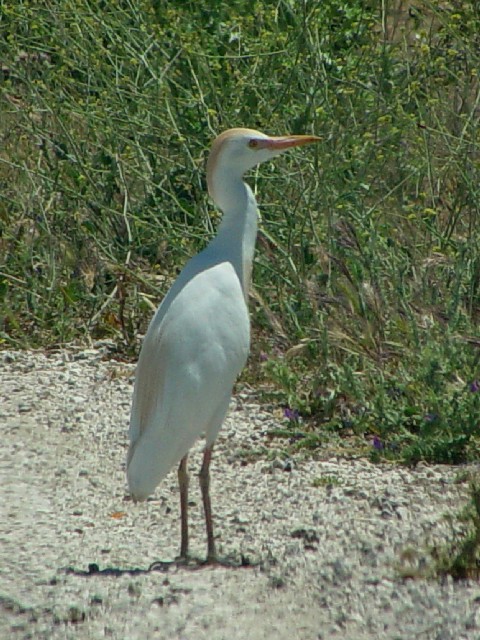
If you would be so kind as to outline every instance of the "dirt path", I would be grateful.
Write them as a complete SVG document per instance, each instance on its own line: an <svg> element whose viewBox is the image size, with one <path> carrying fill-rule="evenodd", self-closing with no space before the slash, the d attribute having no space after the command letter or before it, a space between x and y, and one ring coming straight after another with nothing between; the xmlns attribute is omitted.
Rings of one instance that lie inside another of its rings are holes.
<svg viewBox="0 0 480 640"><path fill-rule="evenodd" d="M147 568L156 560L172 561L179 549L177 473L171 473L148 502L136 505L127 499L124 472L127 424L132 390L131 367L103 359L100 350L49 353L0 352L0 422L2 437L0 456L0 639L167 639L198 640L315 639L370 640L375 639L480 640L480 585L399 580L397 566L406 548L420 550L451 531L443 515L456 512L466 495L466 486L455 481L458 469L422 466L414 471L370 464L364 460L295 460L291 472L278 460L259 459L246 465L238 453L266 443L264 432L275 424L274 418L255 404L240 398L221 432L212 467L212 496L220 551L260 565L232 569L223 567L181 568L172 564L148 573ZM191 532L192 552L205 556L205 533L198 486L192 481ZM317 479L332 478L331 486Z"/></svg>

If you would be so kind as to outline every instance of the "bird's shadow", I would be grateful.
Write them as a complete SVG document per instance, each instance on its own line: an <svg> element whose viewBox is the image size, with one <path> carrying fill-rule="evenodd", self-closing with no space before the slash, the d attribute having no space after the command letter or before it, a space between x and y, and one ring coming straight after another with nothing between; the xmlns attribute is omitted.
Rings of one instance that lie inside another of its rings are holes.
<svg viewBox="0 0 480 640"><path fill-rule="evenodd" d="M187 559L178 559L171 561L155 561L147 568L142 568L138 567L132 568L108 567L101 569L97 563L90 563L86 570L73 567L66 567L60 570L69 575L74 575L83 577L104 576L108 576L119 577L125 575L131 575L133 576L150 574L155 572L166 573L173 571L197 571L205 568L220 567L232 569L241 569L258 567L263 564L259 561L253 561L242 554L240 557L232 557L218 558L213 561L208 561L191 557Z"/></svg>

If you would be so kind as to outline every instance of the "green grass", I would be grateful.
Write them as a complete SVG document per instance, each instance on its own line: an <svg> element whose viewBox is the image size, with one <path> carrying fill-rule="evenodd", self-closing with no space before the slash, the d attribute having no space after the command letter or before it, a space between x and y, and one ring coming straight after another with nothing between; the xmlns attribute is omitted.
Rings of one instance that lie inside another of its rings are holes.
<svg viewBox="0 0 480 640"><path fill-rule="evenodd" d="M480 135L480 8L475 0L436 2L419 0L411 10L402 2L256 0L211 3L132 0L29 3L18 0L0 5L0 339L3 347L26 348L110 338L121 351L134 355L153 309L184 262L210 239L218 219L206 196L204 169L208 145L218 132L232 126L252 126L274 134L314 132L323 139L313 147L285 156L250 176L262 213L251 306L255 341L246 377L263 391L265 400L297 413L302 429L285 419L285 428L305 432L305 447L316 447L331 436L362 438L372 458L456 463L478 457L480 270Z"/></svg>
<svg viewBox="0 0 480 640"><path fill-rule="evenodd" d="M473 579L478 580L480 576L480 486L478 477L472 477L470 483L470 501L455 520L460 523L460 531L456 532L450 545L434 549L432 554L436 561L436 573L440 576L450 575L457 580Z"/></svg>
<svg viewBox="0 0 480 640"><path fill-rule="evenodd" d="M480 576L480 486L478 472L458 477L458 482L469 481L469 500L459 513L447 517L452 529L447 543L431 545L428 549L407 548L402 551L397 568L399 575L404 579L443 579L449 575L455 580L478 580Z"/></svg>

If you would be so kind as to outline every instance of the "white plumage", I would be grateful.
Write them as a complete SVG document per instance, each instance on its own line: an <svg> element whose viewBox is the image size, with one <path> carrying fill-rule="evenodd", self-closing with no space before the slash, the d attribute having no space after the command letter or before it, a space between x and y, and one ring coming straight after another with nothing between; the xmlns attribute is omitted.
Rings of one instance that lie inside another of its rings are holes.
<svg viewBox="0 0 480 640"><path fill-rule="evenodd" d="M226 414L236 378L244 366L249 352L250 328L247 301L257 227L257 208L253 193L243 180L244 173L257 164L270 159L291 147L317 141L316 136L295 136L271 137L251 129L232 129L223 133L214 141L207 165L208 192L224 214L216 236L205 249L188 262L169 291L152 319L143 343L137 368L129 434L130 444L127 460L127 474L130 491L135 499L142 500L149 496L173 466L180 462L179 473L182 525L181 558L188 555L188 527L187 512L188 496L187 453L196 440L205 433L206 446L200 479L207 526L208 560L215 560L215 551L209 493L209 466L213 445Z"/></svg>

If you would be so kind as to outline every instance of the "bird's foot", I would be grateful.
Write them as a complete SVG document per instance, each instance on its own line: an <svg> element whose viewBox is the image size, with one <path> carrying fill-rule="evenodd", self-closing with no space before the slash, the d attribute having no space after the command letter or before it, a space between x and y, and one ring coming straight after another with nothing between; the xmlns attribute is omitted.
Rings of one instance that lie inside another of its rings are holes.
<svg viewBox="0 0 480 640"><path fill-rule="evenodd" d="M175 565L175 561L164 561L158 560L160 561L155 561L151 563L147 571L152 572L150 571L155 571L166 572L170 570L171 567Z"/></svg>
<svg viewBox="0 0 480 640"><path fill-rule="evenodd" d="M257 566L262 563L253 560L243 554L231 554L227 556L220 556L216 554L209 553L206 559L195 557L188 555L181 555L177 557L172 561L156 561L151 564L147 571L169 572L172 568L191 570L197 570L202 568L211 567L240 568L247 568Z"/></svg>
<svg viewBox="0 0 480 640"><path fill-rule="evenodd" d="M176 558L174 562L177 566L189 568L196 567L200 564L201 560L192 556L188 554L182 554Z"/></svg>
<svg viewBox="0 0 480 640"><path fill-rule="evenodd" d="M173 568L177 569L178 568L195 569L204 564L204 561L201 559L192 557L188 555L181 555L170 561L163 561L159 560L154 562L149 566L148 571L152 571L167 572Z"/></svg>
<svg viewBox="0 0 480 640"><path fill-rule="evenodd" d="M225 556L221 556L209 553L206 559L203 563L204 566L217 566L229 568L246 568L256 566L261 563L252 561L249 557L242 554L232 554Z"/></svg>

